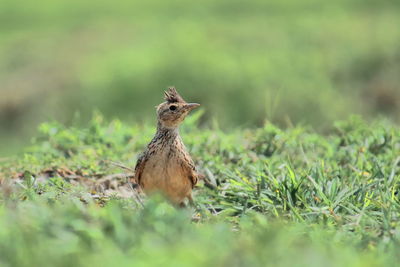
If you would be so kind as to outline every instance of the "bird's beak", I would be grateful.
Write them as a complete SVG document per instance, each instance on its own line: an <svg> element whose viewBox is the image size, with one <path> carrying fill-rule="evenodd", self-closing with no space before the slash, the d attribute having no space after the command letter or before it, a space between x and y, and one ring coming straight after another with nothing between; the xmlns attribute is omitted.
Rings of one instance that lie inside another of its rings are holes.
<svg viewBox="0 0 400 267"><path fill-rule="evenodd" d="M183 107L187 110L190 111L194 109L199 107L201 105L197 103L188 103Z"/></svg>

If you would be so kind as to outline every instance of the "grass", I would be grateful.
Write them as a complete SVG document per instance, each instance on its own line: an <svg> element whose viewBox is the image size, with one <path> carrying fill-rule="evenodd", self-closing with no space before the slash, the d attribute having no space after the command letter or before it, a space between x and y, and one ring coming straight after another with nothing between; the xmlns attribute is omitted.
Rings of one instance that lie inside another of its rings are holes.
<svg viewBox="0 0 400 267"><path fill-rule="evenodd" d="M1 161L0 177L2 184L0 212L0 266L81 266L85 265L190 266L369 266L395 265L400 259L397 252L400 248L399 199L400 173L400 128L387 121L368 123L356 117L335 123L327 133L322 135L309 128L299 126L283 130L269 123L262 128L246 129L224 132L217 127L197 129L200 112L186 120L182 130L183 138L199 168L218 189L212 190L200 184L196 191L197 209L177 210L159 197L147 199L143 207L131 197L125 197L124 181L108 181L100 185L95 183L111 174L121 173L120 169L107 163L114 160L128 166L134 166L136 156L151 138L154 131L153 127L124 124L116 120L109 123L96 113L86 128L68 127L56 122L41 124L38 135L24 155Z"/></svg>

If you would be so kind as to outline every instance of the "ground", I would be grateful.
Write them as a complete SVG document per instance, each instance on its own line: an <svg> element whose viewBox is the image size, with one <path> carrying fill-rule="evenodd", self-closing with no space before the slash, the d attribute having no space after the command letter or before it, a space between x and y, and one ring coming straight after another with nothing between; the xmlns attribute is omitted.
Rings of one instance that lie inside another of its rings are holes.
<svg viewBox="0 0 400 267"><path fill-rule="evenodd" d="M142 266L164 265L219 266L370 266L393 265L399 261L398 253L400 237L399 211L400 161L400 128L387 121L366 122L356 117L336 123L324 133L318 133L311 128L299 126L283 130L267 122L264 127L224 131L215 127L198 127L200 112L186 120L181 130L182 136L200 171L215 188L210 188L201 183L195 190L196 208L177 209L158 196L139 202L125 182L131 174L129 170L118 167L116 163L132 168L139 153L151 138L155 128L142 125L128 125L119 121L105 122L100 114L95 114L86 129L53 122L40 125L38 134L24 154L2 159L0 173L1 188L0 225L0 266L135 265Z"/></svg>

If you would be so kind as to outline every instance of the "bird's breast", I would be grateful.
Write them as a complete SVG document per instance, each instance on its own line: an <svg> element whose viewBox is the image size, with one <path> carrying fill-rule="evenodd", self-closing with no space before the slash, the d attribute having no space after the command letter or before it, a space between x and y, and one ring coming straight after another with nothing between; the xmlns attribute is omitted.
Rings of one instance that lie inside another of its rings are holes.
<svg viewBox="0 0 400 267"><path fill-rule="evenodd" d="M192 186L189 178L183 167L182 155L183 151L179 151L176 147L170 146L153 152L147 161L141 177L141 185L146 193L151 193L156 191L160 191L162 192L174 201L179 202L191 192Z"/></svg>

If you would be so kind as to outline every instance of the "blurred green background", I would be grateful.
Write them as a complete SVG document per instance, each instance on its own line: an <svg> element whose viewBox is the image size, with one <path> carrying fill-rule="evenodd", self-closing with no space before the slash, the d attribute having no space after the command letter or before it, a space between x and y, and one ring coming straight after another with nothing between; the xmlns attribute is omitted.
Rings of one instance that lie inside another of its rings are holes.
<svg viewBox="0 0 400 267"><path fill-rule="evenodd" d="M345 118L354 113L361 114L366 118L385 116L399 122L400 103L400 0L346 0L328 1L306 0L240 1L236 0L170 1L80 1L76 0L60 1L45 0L39 1L1 0L0 5L0 155L10 154L28 142L38 123L53 118L69 124L74 118L84 123L96 108L107 117L117 117L129 122L154 122L154 106L162 100L162 90L171 85L175 85L187 100L201 102L206 112L204 121L216 120L224 128L259 125L267 119L284 126L300 122L322 130L332 124L332 120Z"/></svg>

